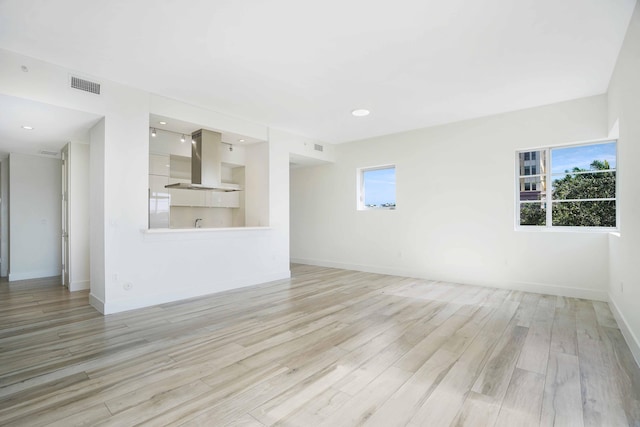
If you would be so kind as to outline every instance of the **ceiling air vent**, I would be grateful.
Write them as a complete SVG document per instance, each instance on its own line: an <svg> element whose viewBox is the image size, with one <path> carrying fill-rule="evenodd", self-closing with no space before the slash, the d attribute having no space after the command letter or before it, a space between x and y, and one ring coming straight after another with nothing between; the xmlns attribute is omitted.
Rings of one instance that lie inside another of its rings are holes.
<svg viewBox="0 0 640 427"><path fill-rule="evenodd" d="M57 151L41 150L40 149L39 154L51 156L57 156L58 154L58 152Z"/></svg>
<svg viewBox="0 0 640 427"><path fill-rule="evenodd" d="M316 151L323 152L323 146L319 144L314 144L314 150Z"/></svg>
<svg viewBox="0 0 640 427"><path fill-rule="evenodd" d="M72 88L100 95L100 84L95 82L89 81L75 76L71 76L71 86Z"/></svg>

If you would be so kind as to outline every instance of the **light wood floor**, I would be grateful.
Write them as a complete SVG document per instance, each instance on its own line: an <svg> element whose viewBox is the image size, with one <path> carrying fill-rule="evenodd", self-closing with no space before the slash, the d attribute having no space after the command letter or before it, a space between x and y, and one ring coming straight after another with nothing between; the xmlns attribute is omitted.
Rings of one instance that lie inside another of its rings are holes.
<svg viewBox="0 0 640 427"><path fill-rule="evenodd" d="M295 265L291 279L206 297L103 317L88 305L86 291L70 294L51 281L32 281L14 284L0 283L0 426L97 425L316 426L363 425L386 426L613 426L640 425L640 373L606 303L332 269Z"/></svg>

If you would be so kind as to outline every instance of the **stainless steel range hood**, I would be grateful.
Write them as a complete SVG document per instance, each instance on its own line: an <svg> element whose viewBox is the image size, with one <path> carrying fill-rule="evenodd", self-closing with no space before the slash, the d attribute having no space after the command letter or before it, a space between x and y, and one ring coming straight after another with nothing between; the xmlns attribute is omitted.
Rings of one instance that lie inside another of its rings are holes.
<svg viewBox="0 0 640 427"><path fill-rule="evenodd" d="M165 188L169 188L191 190L196 190L219 191L223 192L240 191L240 187L235 184L223 183L221 177L222 168L221 161L221 134L217 132L201 129L192 134L191 178L191 183L178 183L166 185Z"/></svg>

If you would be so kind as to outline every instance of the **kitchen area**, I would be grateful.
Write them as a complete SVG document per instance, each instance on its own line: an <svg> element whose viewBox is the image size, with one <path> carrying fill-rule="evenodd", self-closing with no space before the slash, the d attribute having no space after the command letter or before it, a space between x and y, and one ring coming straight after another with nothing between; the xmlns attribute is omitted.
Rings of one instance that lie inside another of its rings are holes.
<svg viewBox="0 0 640 427"><path fill-rule="evenodd" d="M268 169L268 156L262 156L268 143L245 136L204 128L194 124L159 116L151 115L149 133L149 190L148 195L149 207L148 230L197 230L260 227L268 226L268 220L262 213L267 211L268 206L260 206L261 202L269 203L261 193L267 191L267 182L260 182L260 172ZM250 211L247 218L247 203Z"/></svg>

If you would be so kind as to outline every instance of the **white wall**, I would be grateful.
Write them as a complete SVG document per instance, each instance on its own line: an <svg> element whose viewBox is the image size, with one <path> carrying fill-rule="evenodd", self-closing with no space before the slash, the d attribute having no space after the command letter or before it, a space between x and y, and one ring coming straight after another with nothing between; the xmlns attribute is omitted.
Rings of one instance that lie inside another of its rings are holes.
<svg viewBox="0 0 640 427"><path fill-rule="evenodd" d="M104 311L105 291L105 226L104 193L104 157L105 135L105 119L101 119L90 131L90 154L89 158L90 186L89 208L90 216L90 302L101 311Z"/></svg>
<svg viewBox="0 0 640 427"><path fill-rule="evenodd" d="M281 269L289 269L290 261L290 188L289 183L290 177L289 158L294 149L292 146L297 145L291 143L291 139L298 140L299 144L303 144L303 140L299 139L294 135L290 135L283 132L276 132L272 130L270 134L269 168L269 178L270 182L269 193L269 207L270 225L279 237L278 242L278 250L285 256L281 258L272 257L271 261Z"/></svg>
<svg viewBox="0 0 640 427"><path fill-rule="evenodd" d="M613 126L619 120L618 165L618 185L619 199L618 210L620 218L620 234L610 236L610 281L609 292L612 309L636 359L640 364L640 198L640 188L636 164L640 155L640 9L637 5L633 16L610 83L608 95L609 107L609 126Z"/></svg>
<svg viewBox="0 0 640 427"><path fill-rule="evenodd" d="M270 148L269 143L258 143L246 147L245 154L245 182L244 186L245 208L245 222L246 226L270 226L269 207L270 202L269 193L269 172L271 167L269 163L269 152Z"/></svg>
<svg viewBox="0 0 640 427"><path fill-rule="evenodd" d="M304 164L304 159L310 159L316 161L315 163L331 163L335 161L336 155L336 146L332 144L327 144L322 141L290 133L276 129L270 129L269 136L271 141L276 141L286 150L287 150L294 159L302 159ZM316 145L322 146L322 152L315 149Z"/></svg>
<svg viewBox="0 0 640 427"><path fill-rule="evenodd" d="M9 159L7 158L0 161L0 277L8 277L8 269L9 259L8 255L9 245L9 227L9 213L8 209L9 203L9 197L8 193L9 189L8 183L9 179Z"/></svg>
<svg viewBox="0 0 640 427"><path fill-rule="evenodd" d="M9 209L9 249L10 253L9 276L10 281L61 275L61 160L13 153L10 156L9 187L10 200Z"/></svg>
<svg viewBox="0 0 640 427"><path fill-rule="evenodd" d="M89 216L89 203L90 195L89 184L90 178L89 174L90 152L88 144L73 142L68 144L68 158L67 162L68 172L68 191L69 253L69 290L74 291L90 288L90 239Z"/></svg>
<svg viewBox="0 0 640 427"><path fill-rule="evenodd" d="M293 261L314 264L472 284L477 284L600 299L607 299L608 265L607 235L581 232L526 232L514 230L515 190L515 150L607 137L606 96L598 96L564 103L339 145L336 149L336 164L291 170L291 252ZM395 163L397 180L397 210L356 211L356 172L357 168Z"/></svg>
<svg viewBox="0 0 640 427"><path fill-rule="evenodd" d="M105 117L91 132L90 166L91 258L91 303L103 313L111 313L220 291L288 277L288 203L268 211L270 227L261 229L154 234L147 232L148 208L147 203L149 140L149 117L151 113L199 124L206 128L220 129L264 140L268 140L268 127L154 95L95 77L102 85L102 95L96 96L68 88L68 75L74 71L0 49L0 93L101 115ZM288 173L288 152L268 142L265 154L268 162L285 166L285 172L269 169L266 178L266 193L280 201L288 200L288 186L281 176ZM30 73L22 73L21 65L28 66Z"/></svg>

